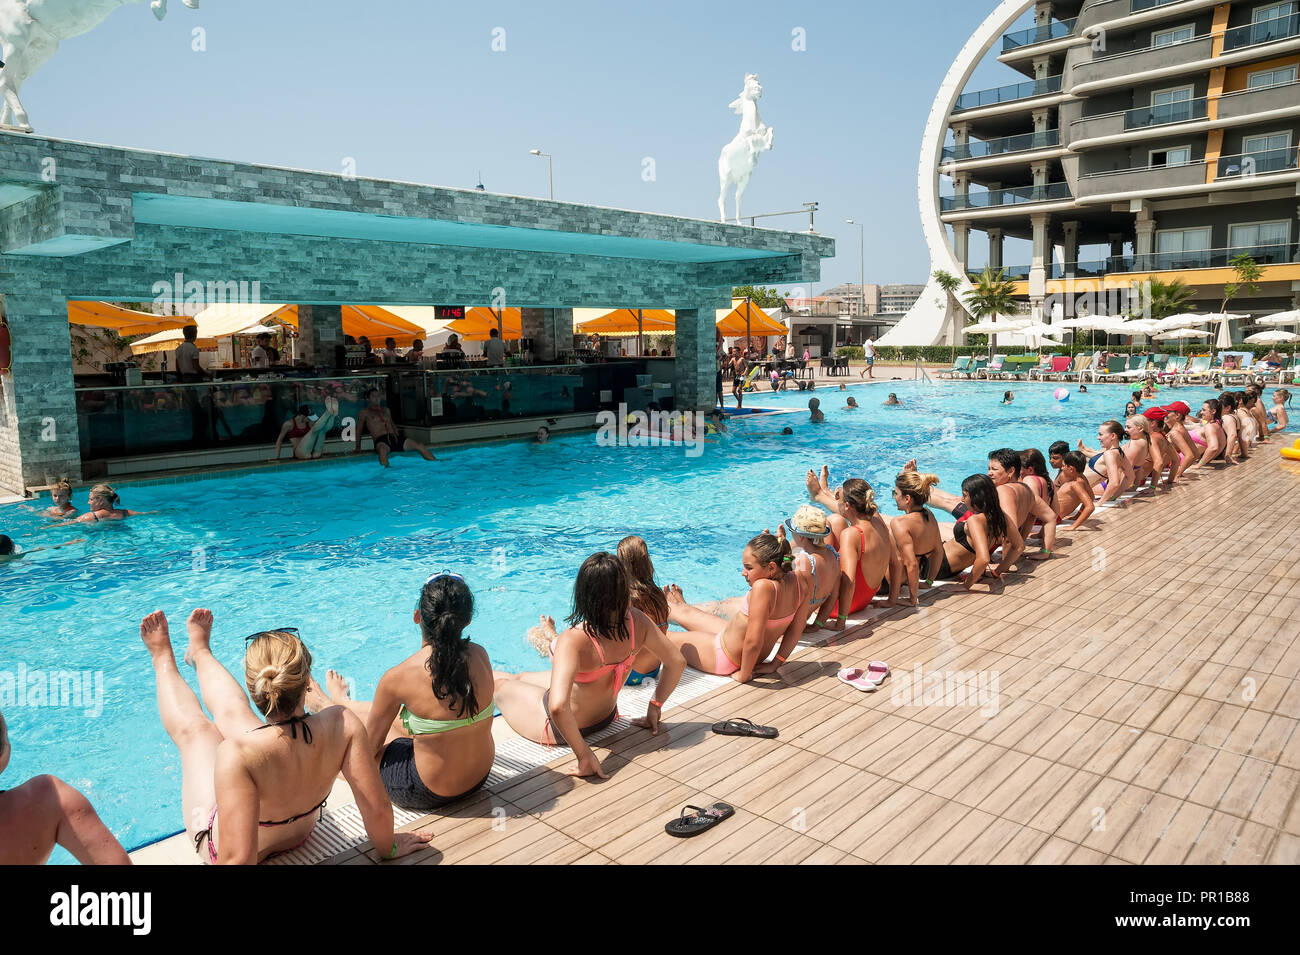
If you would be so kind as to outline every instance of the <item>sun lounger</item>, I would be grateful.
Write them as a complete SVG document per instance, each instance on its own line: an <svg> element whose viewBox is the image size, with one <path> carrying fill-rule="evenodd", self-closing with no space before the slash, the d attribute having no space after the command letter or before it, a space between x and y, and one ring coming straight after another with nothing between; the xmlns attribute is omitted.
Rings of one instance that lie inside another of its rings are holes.
<svg viewBox="0 0 1300 955"><path fill-rule="evenodd" d="M1208 381L1213 373L1211 366L1211 356L1195 356L1190 359L1186 371L1179 376L1179 381L1183 383L1190 383Z"/></svg>
<svg viewBox="0 0 1300 955"><path fill-rule="evenodd" d="M1084 374L1090 376L1089 381L1112 381L1123 380L1122 376L1128 366L1128 360L1123 356L1111 356L1107 361L1105 369L1088 369Z"/></svg>
<svg viewBox="0 0 1300 955"><path fill-rule="evenodd" d="M979 358L973 361L963 376L969 379L976 377L979 372L984 370L988 363L987 359Z"/></svg>
<svg viewBox="0 0 1300 955"><path fill-rule="evenodd" d="M993 358L992 362L984 364L974 370L973 378L978 379L982 373L985 378L990 380L1001 373L1006 357L997 353Z"/></svg>
<svg viewBox="0 0 1300 955"><path fill-rule="evenodd" d="M941 371L938 377L950 379L955 377L959 374L965 374L968 370L972 361L972 357L968 356L963 356L955 359L952 367Z"/></svg>

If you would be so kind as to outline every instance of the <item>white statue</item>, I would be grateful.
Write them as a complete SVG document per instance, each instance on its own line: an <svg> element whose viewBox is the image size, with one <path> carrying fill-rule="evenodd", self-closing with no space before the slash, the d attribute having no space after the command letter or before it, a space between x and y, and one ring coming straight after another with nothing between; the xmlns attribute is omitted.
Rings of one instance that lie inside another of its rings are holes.
<svg viewBox="0 0 1300 955"><path fill-rule="evenodd" d="M19 100L19 89L55 52L62 40L89 32L119 7L142 0L0 0L0 59L5 64L0 71L0 95L4 98L0 111L0 125L12 126L31 132L28 117ZM167 11L167 0L151 0L150 5L157 19L162 21ZM199 9L199 0L182 0L189 9Z"/></svg>
<svg viewBox="0 0 1300 955"><path fill-rule="evenodd" d="M773 129L762 122L758 112L757 101L763 93L756 74L746 74L742 94L729 105L733 112L742 117L738 134L722 149L718 163L720 190L718 204L720 221L726 222L725 200L728 187L735 184L736 223L740 223L742 197L761 152L771 150L773 143Z"/></svg>

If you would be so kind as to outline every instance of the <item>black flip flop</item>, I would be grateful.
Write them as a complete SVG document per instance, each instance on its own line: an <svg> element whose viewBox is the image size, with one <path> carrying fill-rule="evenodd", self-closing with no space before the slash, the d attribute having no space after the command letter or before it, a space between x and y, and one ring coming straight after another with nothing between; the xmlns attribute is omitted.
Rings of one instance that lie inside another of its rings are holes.
<svg viewBox="0 0 1300 955"><path fill-rule="evenodd" d="M775 727L759 726L747 719L737 718L713 724L712 730L715 734L733 736L753 737L767 739L774 739L778 737L778 731Z"/></svg>
<svg viewBox="0 0 1300 955"><path fill-rule="evenodd" d="M697 835L713 827L722 821L734 815L735 809L726 803L718 802L707 808L689 805L684 808L679 818L672 820L665 825L665 830L668 834L676 837L687 838ZM688 814L688 810L696 810L693 814Z"/></svg>

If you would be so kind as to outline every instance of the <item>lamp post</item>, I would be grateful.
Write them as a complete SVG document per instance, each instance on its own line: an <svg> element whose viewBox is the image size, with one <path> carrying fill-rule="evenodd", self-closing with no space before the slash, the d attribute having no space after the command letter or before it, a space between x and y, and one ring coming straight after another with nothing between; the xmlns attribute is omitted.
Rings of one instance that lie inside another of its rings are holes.
<svg viewBox="0 0 1300 955"><path fill-rule="evenodd" d="M850 218L846 220L846 224L855 224L859 226L860 234L860 292L861 310L864 318L866 317L865 280L865 237L864 224L854 219Z"/></svg>
<svg viewBox="0 0 1300 955"><path fill-rule="evenodd" d="M554 200L553 184L553 172L552 155L543 152L539 149L534 148L530 150L530 154L535 156L547 158L548 162L549 199Z"/></svg>

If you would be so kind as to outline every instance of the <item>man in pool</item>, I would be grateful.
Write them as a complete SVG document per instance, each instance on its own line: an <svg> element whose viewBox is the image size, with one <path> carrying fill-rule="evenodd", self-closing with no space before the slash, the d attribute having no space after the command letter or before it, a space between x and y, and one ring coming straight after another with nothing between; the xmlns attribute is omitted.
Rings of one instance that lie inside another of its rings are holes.
<svg viewBox="0 0 1300 955"><path fill-rule="evenodd" d="M890 393L887 399L883 404L883 406L902 406L903 404L898 398L896 393Z"/></svg>
<svg viewBox="0 0 1300 955"><path fill-rule="evenodd" d="M353 453L359 453L362 437L368 432L374 440L374 449L382 466L389 467L389 455L403 451L413 451L420 454L426 460L435 460L434 455L422 444L403 435L396 426L388 409L381 406L381 396L378 388L372 388L366 394L367 404L358 417Z"/></svg>

